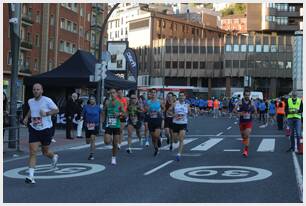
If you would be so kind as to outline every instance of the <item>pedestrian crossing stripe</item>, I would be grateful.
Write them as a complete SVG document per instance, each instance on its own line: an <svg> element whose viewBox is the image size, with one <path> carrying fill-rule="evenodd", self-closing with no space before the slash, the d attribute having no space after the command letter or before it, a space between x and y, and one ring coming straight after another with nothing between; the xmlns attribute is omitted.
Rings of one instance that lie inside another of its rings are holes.
<svg viewBox="0 0 306 206"><path fill-rule="evenodd" d="M193 141L199 139L197 138L187 138L189 139L184 139L183 144L184 142L184 146L185 145ZM160 150L169 150L169 145L167 145L162 147L161 146ZM173 143L173 150L178 148L179 147L179 143Z"/></svg>
<svg viewBox="0 0 306 206"><path fill-rule="evenodd" d="M106 145L101 147L95 148L100 150L101 149L112 149L112 145ZM123 141L120 146L122 147L128 145L128 142L127 141ZM140 142L138 141L140 140L134 139L132 140L132 144L136 142Z"/></svg>
<svg viewBox="0 0 306 206"><path fill-rule="evenodd" d="M260 144L257 150L259 152L273 152L275 148L275 139L263 139Z"/></svg>
<svg viewBox="0 0 306 206"><path fill-rule="evenodd" d="M191 151L206 151L211 148L215 145L222 141L224 139L222 138L212 138L199 145L191 149Z"/></svg>

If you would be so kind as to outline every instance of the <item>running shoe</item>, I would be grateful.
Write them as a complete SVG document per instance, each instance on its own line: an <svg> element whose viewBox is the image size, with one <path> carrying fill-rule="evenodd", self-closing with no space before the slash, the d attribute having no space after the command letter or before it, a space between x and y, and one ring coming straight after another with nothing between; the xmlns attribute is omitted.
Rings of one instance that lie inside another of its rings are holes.
<svg viewBox="0 0 306 206"><path fill-rule="evenodd" d="M159 151L158 148L155 148L154 155L154 156L158 156L157 155Z"/></svg>
<svg viewBox="0 0 306 206"><path fill-rule="evenodd" d="M180 155L177 154L176 157L176 161L180 161Z"/></svg>
<svg viewBox="0 0 306 206"><path fill-rule="evenodd" d="M54 143L57 141L53 138L52 137L51 142L55 142Z"/></svg>
<svg viewBox="0 0 306 206"><path fill-rule="evenodd" d="M170 140L168 136L167 138L167 144L171 143L170 142Z"/></svg>
<svg viewBox="0 0 306 206"><path fill-rule="evenodd" d="M127 148L126 150L128 154L129 152L129 154L133 152L132 151L131 148Z"/></svg>
<svg viewBox="0 0 306 206"><path fill-rule="evenodd" d="M90 154L88 158L88 160L94 160L94 158L93 154Z"/></svg>
<svg viewBox="0 0 306 206"><path fill-rule="evenodd" d="M173 150L173 146L171 142L169 149L171 152Z"/></svg>
<svg viewBox="0 0 306 206"><path fill-rule="evenodd" d="M160 149L161 145L161 138L159 138L158 141L158 146Z"/></svg>
<svg viewBox="0 0 306 206"><path fill-rule="evenodd" d="M243 151L243 155L244 157L248 157L248 148L246 146Z"/></svg>
<svg viewBox="0 0 306 206"><path fill-rule="evenodd" d="M52 159L52 167L56 168L58 161L59 156L56 154L55 153Z"/></svg>
<svg viewBox="0 0 306 206"><path fill-rule="evenodd" d="M119 143L117 146L118 150L120 150L121 149L121 145Z"/></svg>
<svg viewBox="0 0 306 206"><path fill-rule="evenodd" d="M26 176L25 183L34 184L36 183L34 179L35 178L27 177Z"/></svg>
<svg viewBox="0 0 306 206"><path fill-rule="evenodd" d="M116 157L112 157L111 162L112 165L116 165L117 164L116 161Z"/></svg>
<svg viewBox="0 0 306 206"><path fill-rule="evenodd" d="M149 141L147 139L145 145L147 147L149 147Z"/></svg>

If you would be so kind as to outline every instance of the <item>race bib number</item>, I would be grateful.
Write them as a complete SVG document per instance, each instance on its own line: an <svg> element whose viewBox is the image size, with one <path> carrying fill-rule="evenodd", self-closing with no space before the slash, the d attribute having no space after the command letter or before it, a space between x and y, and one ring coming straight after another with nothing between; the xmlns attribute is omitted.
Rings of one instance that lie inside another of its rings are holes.
<svg viewBox="0 0 306 206"><path fill-rule="evenodd" d="M87 123L87 129L90 130L95 130L95 123Z"/></svg>
<svg viewBox="0 0 306 206"><path fill-rule="evenodd" d="M131 120L133 125L136 125L138 120L137 116L131 116Z"/></svg>
<svg viewBox="0 0 306 206"><path fill-rule="evenodd" d="M31 119L33 127L38 128L43 127L42 118L43 117L32 117Z"/></svg>
<svg viewBox="0 0 306 206"><path fill-rule="evenodd" d="M244 113L243 115L243 119L248 120L251 118L251 114L249 113Z"/></svg>
<svg viewBox="0 0 306 206"><path fill-rule="evenodd" d="M150 111L150 118L157 118L158 116L157 112L156 111L152 111L151 113Z"/></svg>
<svg viewBox="0 0 306 206"><path fill-rule="evenodd" d="M117 118L115 117L108 117L108 123L107 121L108 125L109 126L116 126L117 120Z"/></svg>
<svg viewBox="0 0 306 206"><path fill-rule="evenodd" d="M177 114L175 117L175 119L179 121L179 120L183 120L184 116L183 114Z"/></svg>

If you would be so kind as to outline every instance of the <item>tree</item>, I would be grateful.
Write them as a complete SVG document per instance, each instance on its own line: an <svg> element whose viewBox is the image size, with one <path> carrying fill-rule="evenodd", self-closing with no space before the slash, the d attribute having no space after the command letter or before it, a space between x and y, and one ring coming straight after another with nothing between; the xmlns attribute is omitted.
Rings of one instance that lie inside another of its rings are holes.
<svg viewBox="0 0 306 206"><path fill-rule="evenodd" d="M221 11L222 16L235 15L240 15L245 13L246 11L246 4L240 3L234 3L236 4L232 4L226 8L222 10Z"/></svg>

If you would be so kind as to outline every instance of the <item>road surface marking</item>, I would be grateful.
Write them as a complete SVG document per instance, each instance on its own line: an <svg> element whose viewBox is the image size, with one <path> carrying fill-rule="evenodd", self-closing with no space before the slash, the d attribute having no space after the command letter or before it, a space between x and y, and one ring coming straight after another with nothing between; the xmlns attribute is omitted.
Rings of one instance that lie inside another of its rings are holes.
<svg viewBox="0 0 306 206"><path fill-rule="evenodd" d="M275 139L263 139L260 144L257 150L259 152L273 152L275 148Z"/></svg>
<svg viewBox="0 0 306 206"><path fill-rule="evenodd" d="M69 148L70 149L75 150L79 149L88 148L90 147L90 144L86 144L86 145L77 146ZM102 145L105 143L103 142L96 142L96 146Z"/></svg>
<svg viewBox="0 0 306 206"><path fill-rule="evenodd" d="M223 132L221 132L216 135L217 136L219 136L223 134Z"/></svg>
<svg viewBox="0 0 306 206"><path fill-rule="evenodd" d="M233 127L230 126L226 129L229 130Z"/></svg>
<svg viewBox="0 0 306 206"><path fill-rule="evenodd" d="M237 138L236 140L242 141L242 138Z"/></svg>
<svg viewBox="0 0 306 206"><path fill-rule="evenodd" d="M184 145L185 145L199 138L187 138L189 139L184 139ZM167 145L162 147L161 146L160 150L169 150L169 145ZM173 143L173 150L178 148L179 147L179 143Z"/></svg>
<svg viewBox="0 0 306 206"><path fill-rule="evenodd" d="M199 145L191 149L191 151L206 151L223 140L223 138L212 138Z"/></svg>
<svg viewBox="0 0 306 206"><path fill-rule="evenodd" d="M239 122L234 122L234 124L237 124Z"/></svg>
<svg viewBox="0 0 306 206"><path fill-rule="evenodd" d="M297 182L299 190L299 196L302 203L303 201L303 177L298 161L295 153L293 151L292 154L294 166L296 177Z"/></svg>
<svg viewBox="0 0 306 206"><path fill-rule="evenodd" d="M225 149L224 152L239 152L241 150L239 149Z"/></svg>
<svg viewBox="0 0 306 206"><path fill-rule="evenodd" d="M95 148L97 149L101 149L99 150L104 149L112 149L112 145L104 145L106 146ZM122 147L127 145L129 143L127 141L123 141L120 146ZM139 141L140 140L134 139L132 140L132 144Z"/></svg>
<svg viewBox="0 0 306 206"><path fill-rule="evenodd" d="M161 165L143 174L146 175L144 176L151 174L160 169L166 166L174 161L175 160L171 160L169 161L168 161Z"/></svg>
<svg viewBox="0 0 306 206"><path fill-rule="evenodd" d="M249 137L274 137L272 138L279 137L283 138L286 136L284 135L276 135L270 134L272 135L252 135ZM197 134L193 135L186 135L186 137L216 137L216 135L212 134L204 135L200 134ZM241 137L241 135L239 134L228 134L230 135L225 134L227 135L222 135L219 137Z"/></svg>

